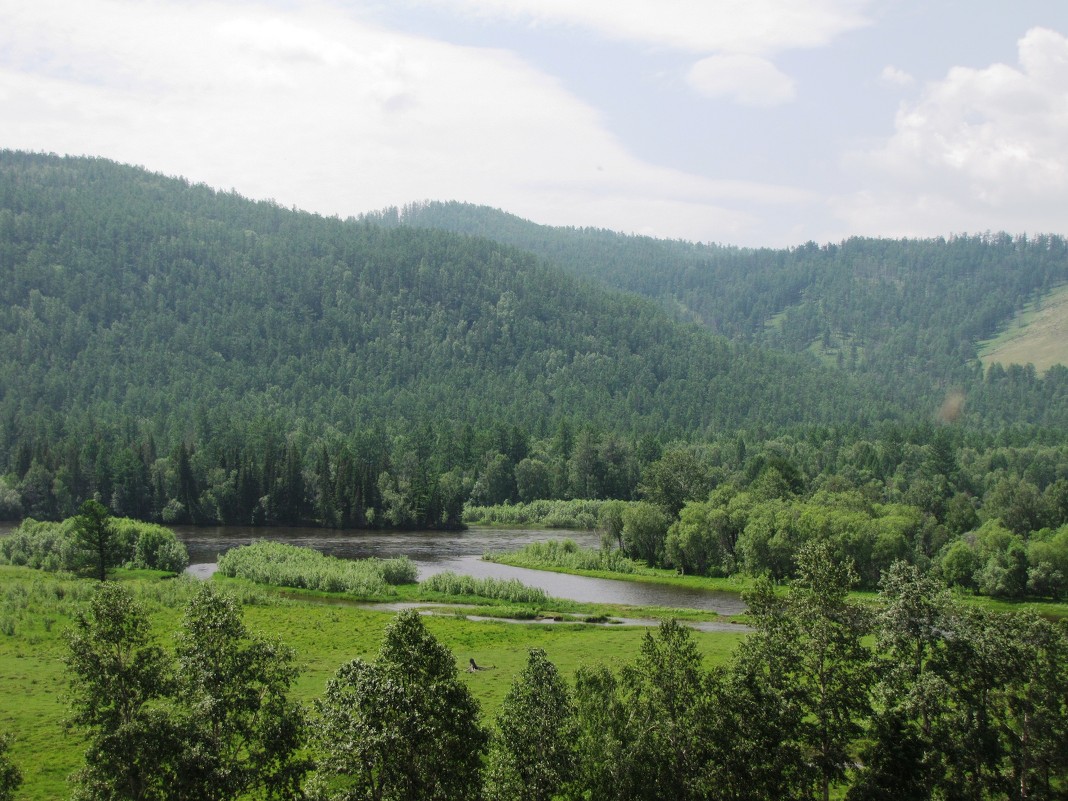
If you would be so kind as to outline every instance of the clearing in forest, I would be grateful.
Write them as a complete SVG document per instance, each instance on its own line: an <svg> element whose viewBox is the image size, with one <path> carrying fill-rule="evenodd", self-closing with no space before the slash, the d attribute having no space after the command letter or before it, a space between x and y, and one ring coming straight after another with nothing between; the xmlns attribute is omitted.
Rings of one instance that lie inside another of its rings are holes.
<svg viewBox="0 0 1068 801"><path fill-rule="evenodd" d="M1039 373L1043 373L1054 364L1068 365L1068 286L1062 286L1045 295L1019 312L996 338L979 343L979 355L984 367L996 362L1003 364L1033 364Z"/></svg>

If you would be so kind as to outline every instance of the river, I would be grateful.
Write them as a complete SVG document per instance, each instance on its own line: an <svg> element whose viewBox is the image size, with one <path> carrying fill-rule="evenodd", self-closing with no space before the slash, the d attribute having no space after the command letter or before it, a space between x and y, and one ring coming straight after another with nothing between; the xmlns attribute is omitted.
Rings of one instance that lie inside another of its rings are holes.
<svg viewBox="0 0 1068 801"><path fill-rule="evenodd" d="M219 555L231 548L264 539L307 547L342 558L391 557L406 555L417 565L421 579L438 572L449 571L478 577L515 578L527 585L541 588L551 596L583 602L700 609L727 615L740 614L746 608L736 593L698 590L646 583L595 578L506 566L481 560L483 553L515 550L532 541L569 538L584 547L599 547L599 535L587 531L507 529L479 527L457 532L415 531L340 531L316 528L190 527L178 526L173 529L189 551L191 563L190 571L199 575L210 575Z"/></svg>
<svg viewBox="0 0 1068 801"><path fill-rule="evenodd" d="M583 547L599 547L599 535L586 531L510 529L479 527L457 532L423 531L342 531L318 528L252 527L204 527L176 526L172 529L190 552L190 573L206 577L213 572L219 555L234 547L264 539L307 547L342 558L391 557L406 555L417 565L421 579L438 572L449 571L478 577L515 578L527 585L541 588L551 596L580 602L698 609L734 616L745 611L744 604L737 593L698 590L639 582L603 579L519 568L481 560L483 553L515 550L532 541L571 538ZM0 522L0 537L10 533L18 524Z"/></svg>

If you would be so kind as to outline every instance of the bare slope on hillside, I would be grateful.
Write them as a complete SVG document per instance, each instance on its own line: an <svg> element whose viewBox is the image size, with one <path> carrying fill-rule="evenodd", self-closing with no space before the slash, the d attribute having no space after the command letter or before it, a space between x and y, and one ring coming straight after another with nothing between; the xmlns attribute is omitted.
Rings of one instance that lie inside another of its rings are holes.
<svg viewBox="0 0 1068 801"><path fill-rule="evenodd" d="M1040 374L1055 364L1068 365L1068 286L1062 286L1042 297L1039 303L1030 305L1015 316L1007 328L996 338L981 343L980 357L985 367L996 362L1004 365L1032 363Z"/></svg>

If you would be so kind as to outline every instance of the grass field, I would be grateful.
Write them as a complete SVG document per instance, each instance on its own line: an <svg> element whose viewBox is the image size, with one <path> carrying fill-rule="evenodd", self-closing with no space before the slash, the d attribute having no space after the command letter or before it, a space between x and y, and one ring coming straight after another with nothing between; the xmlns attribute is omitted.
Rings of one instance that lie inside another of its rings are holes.
<svg viewBox="0 0 1068 801"><path fill-rule="evenodd" d="M64 663L65 643L63 634L93 591L94 581L46 574L24 568L0 566L0 727L17 737L11 754L26 776L19 799L52 799L68 797L66 777L80 765L83 741L64 728L66 679ZM514 676L522 669L530 647L541 647L568 678L581 666L602 664L617 668L634 659L646 628L596 626L578 623L529 624L489 621L472 621L448 614L425 617L427 628L453 651L461 671L471 659L492 669L462 675L481 705L486 722L491 721ZM244 621L252 633L280 639L296 651L302 671L294 690L298 698L308 703L322 693L326 681L341 665L358 656L373 658L392 613L368 609L324 595L297 599L279 590L230 581L224 584L244 599ZM195 581L143 573L135 576L119 574L148 606L157 642L169 648L185 602L196 589ZM694 639L710 664L725 662L744 634L694 632Z"/></svg>
<svg viewBox="0 0 1068 801"><path fill-rule="evenodd" d="M980 344L979 356L985 367L993 363L1010 364L1033 364L1038 372L1042 373L1054 364L1068 365L1068 285L1056 289L1043 297L1040 304L1032 304L1015 316L1008 326L996 337Z"/></svg>

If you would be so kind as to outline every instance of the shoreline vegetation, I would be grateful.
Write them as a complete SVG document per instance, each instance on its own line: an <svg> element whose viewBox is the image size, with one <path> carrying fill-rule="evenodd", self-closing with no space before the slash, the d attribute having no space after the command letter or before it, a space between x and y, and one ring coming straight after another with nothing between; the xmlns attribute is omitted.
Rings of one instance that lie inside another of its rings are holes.
<svg viewBox="0 0 1068 801"><path fill-rule="evenodd" d="M648 567L640 561L628 559L617 552L579 547L573 540L565 539L531 543L516 551L486 553L482 560L516 567L589 577L623 581L642 582L713 592L725 592L740 594L751 591L759 580L750 576L715 577L684 575L669 569ZM1039 599L1001 599L969 593L956 588L951 594L954 599L963 603L1002 613L1033 611L1050 619L1068 619L1068 602ZM848 595L856 601L874 604L879 594L873 591L852 589ZM776 585L779 590L785 590L790 582L781 582Z"/></svg>

